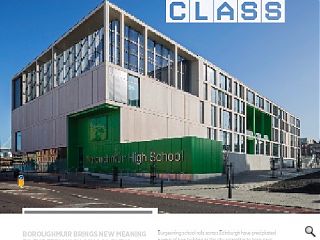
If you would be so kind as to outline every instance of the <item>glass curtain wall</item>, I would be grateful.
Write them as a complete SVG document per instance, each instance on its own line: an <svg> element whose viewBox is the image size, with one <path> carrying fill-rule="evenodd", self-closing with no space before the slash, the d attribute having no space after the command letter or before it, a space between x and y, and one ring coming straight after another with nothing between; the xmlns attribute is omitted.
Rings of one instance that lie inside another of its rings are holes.
<svg viewBox="0 0 320 240"><path fill-rule="evenodd" d="M104 51L103 43L104 39L103 33L103 29L100 29L89 35L77 43L66 50L57 55L57 59L55 65L57 73L56 78L56 85L58 86L83 73L101 64L105 60L103 55ZM42 95L50 91L54 87L53 80L53 67L52 60L47 61L39 66L39 95ZM36 98L36 73L34 69L33 71L26 73L26 101L28 102Z"/></svg>
<svg viewBox="0 0 320 240"><path fill-rule="evenodd" d="M13 80L13 97L12 95L13 103L13 109L15 109L21 106L22 106L22 79L20 78Z"/></svg>
<svg viewBox="0 0 320 240"><path fill-rule="evenodd" d="M224 131L220 131L220 140L222 141L223 145L223 149L225 150L232 151L232 133L231 133Z"/></svg>
<svg viewBox="0 0 320 240"><path fill-rule="evenodd" d="M138 107L140 106L140 83L139 78L131 75L128 75L128 105Z"/></svg>
<svg viewBox="0 0 320 240"><path fill-rule="evenodd" d="M36 72L35 70L31 70L33 71L27 73L26 76L26 102L32 101L32 100L36 98Z"/></svg>
<svg viewBox="0 0 320 240"><path fill-rule="evenodd" d="M206 68L206 80L211 83L211 84L216 85L216 71L208 66Z"/></svg>
<svg viewBox="0 0 320 240"><path fill-rule="evenodd" d="M57 73L56 84L59 85L64 83L75 77L76 77L89 70L101 64L104 60L104 49L103 44L104 36L103 29L99 29L99 30L81 40L81 41L74 45L57 56L57 60L56 65ZM45 78L42 78L44 82L45 87ZM42 81L40 77L40 86Z"/></svg>
<svg viewBox="0 0 320 240"><path fill-rule="evenodd" d="M42 95L45 93L50 91L53 87L52 66L52 60L49 60L49 61L40 66L39 71L39 92L40 90L39 94Z"/></svg>
<svg viewBox="0 0 320 240"><path fill-rule="evenodd" d="M120 23L118 20L114 20L110 22L109 31L109 61L117 65L120 65Z"/></svg>
<svg viewBox="0 0 320 240"><path fill-rule="evenodd" d="M223 118L222 127L223 129L232 130L232 113L231 113L227 111L223 111Z"/></svg>
<svg viewBox="0 0 320 240"><path fill-rule="evenodd" d="M124 47L125 47L124 52L124 67L127 69L137 72L141 74L144 74L144 61L145 57L144 48L144 36L137 31L128 26L125 26Z"/></svg>
<svg viewBox="0 0 320 240"><path fill-rule="evenodd" d="M188 77L188 61L182 57L180 56L178 56L178 61L177 66L178 64L177 75L178 77L177 81L178 89L183 90L189 92Z"/></svg>
<svg viewBox="0 0 320 240"><path fill-rule="evenodd" d="M154 78L155 78L161 82L165 83L172 86L175 86L174 69L174 52L161 44L158 43L150 39L148 39L148 76Z"/></svg>

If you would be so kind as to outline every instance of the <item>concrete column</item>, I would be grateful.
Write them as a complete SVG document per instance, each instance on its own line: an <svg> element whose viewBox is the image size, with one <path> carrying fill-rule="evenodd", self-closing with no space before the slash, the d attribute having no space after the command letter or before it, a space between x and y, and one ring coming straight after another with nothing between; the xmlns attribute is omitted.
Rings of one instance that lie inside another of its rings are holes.
<svg viewBox="0 0 320 240"><path fill-rule="evenodd" d="M125 28L124 19L124 15L121 11L120 16L120 32L119 30L120 34L120 66L124 67L124 50L125 52L124 45L124 39L125 35L124 37L125 31L124 33Z"/></svg>
<svg viewBox="0 0 320 240"><path fill-rule="evenodd" d="M237 141L237 137L235 140L234 134L237 134L238 137L239 128L237 133L235 130L235 124L234 120L235 118L235 114L237 114L237 117L240 118L240 115L236 112L234 110L234 102L235 98L233 92L233 85L234 81L231 77L230 79L231 85L231 93L232 91L231 98L231 129L232 133L231 140L231 148L233 153L235 151L234 144L236 139ZM238 147L240 148L239 144Z"/></svg>
<svg viewBox="0 0 320 240"><path fill-rule="evenodd" d="M244 129L244 137L245 135L244 142L244 153L247 153L247 132L246 134L247 128L247 118L246 120L247 115L247 111L246 106L247 102L246 97L247 93L247 89L244 84L243 86L243 90L244 98L243 100L245 104L244 109L245 107L245 113L243 118L244 124L243 123ZM271 145L270 147L270 152L271 150ZM239 86L239 90L240 92L240 88Z"/></svg>
<svg viewBox="0 0 320 240"><path fill-rule="evenodd" d="M222 131L222 127L220 123L220 111L222 108L218 106L217 105L216 111L217 109L216 114L217 125L216 123L218 130L217 134L217 138L218 142L219 140L221 141L224 139L221 139L220 132L221 129Z"/></svg>
<svg viewBox="0 0 320 240"><path fill-rule="evenodd" d="M36 98L40 96L40 75L39 77L40 72L40 68L37 60L36 62L36 72L35 70L36 78Z"/></svg>
<svg viewBox="0 0 320 240"><path fill-rule="evenodd" d="M27 97L26 85L27 87L26 83L27 79L26 80L26 75L24 72L22 75L22 105L23 105L27 102L26 99L27 101L26 95Z"/></svg>
<svg viewBox="0 0 320 240"><path fill-rule="evenodd" d="M104 6L104 59L106 63L109 61L109 21L109 2L106 0Z"/></svg>
<svg viewBox="0 0 320 240"><path fill-rule="evenodd" d="M144 52L145 50L144 66L145 71L144 73L147 77L148 73L148 29L145 25L144 30Z"/></svg>
<svg viewBox="0 0 320 240"><path fill-rule="evenodd" d="M109 98L108 89L108 83L107 79L108 75L108 71L109 53L109 21L110 23L109 16L109 2L106 0L104 6L104 53L105 71L105 76L104 76L106 84L105 85L105 99L107 99Z"/></svg>
<svg viewBox="0 0 320 240"><path fill-rule="evenodd" d="M57 54L54 48L52 48L52 74L53 88L54 88L58 86L57 81Z"/></svg>

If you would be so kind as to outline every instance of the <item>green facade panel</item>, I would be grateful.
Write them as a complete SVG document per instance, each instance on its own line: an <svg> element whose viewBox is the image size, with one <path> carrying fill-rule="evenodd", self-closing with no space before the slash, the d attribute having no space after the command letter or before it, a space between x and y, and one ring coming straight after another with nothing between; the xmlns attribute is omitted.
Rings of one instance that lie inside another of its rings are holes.
<svg viewBox="0 0 320 240"><path fill-rule="evenodd" d="M255 114L254 107L253 107L249 105L247 105L246 110L246 118L247 126L247 130L249 130L253 132L255 135Z"/></svg>
<svg viewBox="0 0 320 240"><path fill-rule="evenodd" d="M269 139L270 140L271 140L272 126L272 120L271 115L267 114L265 114L264 119L264 135L267 135Z"/></svg>
<svg viewBox="0 0 320 240"><path fill-rule="evenodd" d="M252 131L254 135L257 133L261 134L261 136L267 135L270 141L271 139L271 134L272 128L271 115L260 110L254 107L247 104L246 118L247 120L247 130L248 130Z"/></svg>
<svg viewBox="0 0 320 240"><path fill-rule="evenodd" d="M127 143L120 143L120 109L105 104L96 108L88 110L84 112L69 116L68 121L68 167L70 171L75 171L86 168L91 172L111 173L115 167L121 172L126 173L149 173L155 169L155 173L190 174L198 174L221 173L223 168L222 146L221 142L193 137L188 137ZM83 153L83 161L80 160L81 150Z"/></svg>
<svg viewBox="0 0 320 240"><path fill-rule="evenodd" d="M247 138L247 153L250 154L255 154L255 139L251 139Z"/></svg>

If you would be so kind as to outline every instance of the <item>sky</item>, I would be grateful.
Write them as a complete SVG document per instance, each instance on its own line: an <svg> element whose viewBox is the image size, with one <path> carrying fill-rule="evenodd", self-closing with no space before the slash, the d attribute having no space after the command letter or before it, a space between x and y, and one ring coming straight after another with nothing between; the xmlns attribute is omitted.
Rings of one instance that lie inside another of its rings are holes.
<svg viewBox="0 0 320 240"><path fill-rule="evenodd" d="M112 2L195 53L205 58L231 74L249 86L301 119L301 136L319 140L319 31L319 0L286 0L286 23L282 24L184 24L166 24L165 19L165 0L110 0ZM4 145L10 145L11 117L11 80L14 75L35 58L52 43L66 32L82 18L102 2L101 0L5 0L1 0L0 29L1 33L0 42L0 142Z"/></svg>

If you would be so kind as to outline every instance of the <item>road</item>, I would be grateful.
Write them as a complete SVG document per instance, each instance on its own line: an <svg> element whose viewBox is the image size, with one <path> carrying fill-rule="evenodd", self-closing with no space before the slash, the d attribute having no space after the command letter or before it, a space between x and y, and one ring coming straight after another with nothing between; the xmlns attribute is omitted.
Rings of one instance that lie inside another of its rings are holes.
<svg viewBox="0 0 320 240"><path fill-rule="evenodd" d="M279 209L268 207L258 207L251 205L241 204L241 205L226 201L220 202L204 199L189 198L186 196L177 196L162 194L150 194L138 192L129 189L95 188L74 187L64 186L39 182L26 182L24 189L19 189L15 181L2 181L0 184L0 213L21 213L23 208L134 208L138 208L142 207L149 208L158 208L160 213L273 213L277 213L281 212ZM284 209L282 212L287 212Z"/></svg>

